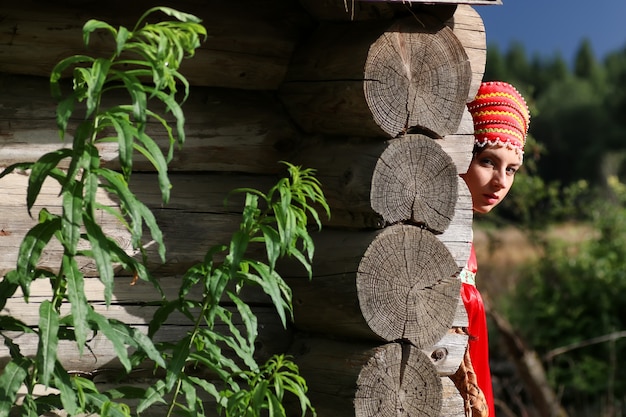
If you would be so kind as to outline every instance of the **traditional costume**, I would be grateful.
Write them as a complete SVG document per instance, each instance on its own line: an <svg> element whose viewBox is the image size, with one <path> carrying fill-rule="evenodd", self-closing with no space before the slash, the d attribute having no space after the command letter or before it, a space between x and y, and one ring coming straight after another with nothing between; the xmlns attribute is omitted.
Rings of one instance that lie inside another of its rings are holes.
<svg viewBox="0 0 626 417"><path fill-rule="evenodd" d="M468 348L458 371L451 377L465 400L465 408L467 416L494 417L495 413L489 358L487 325L484 304L475 282L477 267L476 257L473 244L466 267L461 271L460 277L462 282L461 297L468 314L468 328L464 330L469 337ZM488 82L482 83L474 100L468 105L474 124L475 147L499 145L515 150L522 159L524 145L530 119L528 108L524 99L514 87L505 82Z"/></svg>

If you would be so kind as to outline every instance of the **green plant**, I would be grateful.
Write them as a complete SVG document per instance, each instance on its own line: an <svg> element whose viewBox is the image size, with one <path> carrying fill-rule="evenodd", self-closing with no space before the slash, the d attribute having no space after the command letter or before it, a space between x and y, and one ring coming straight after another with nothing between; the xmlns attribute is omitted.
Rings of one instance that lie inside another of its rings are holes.
<svg viewBox="0 0 626 417"><path fill-rule="evenodd" d="M91 19L83 28L85 45L94 31L104 31L112 36L116 48L110 57L73 56L58 63L49 77L53 96L58 100L57 122L61 138L65 137L72 116L80 109L84 114L75 130L72 147L48 153L34 163L18 163L2 171L0 178L17 170L30 170L26 207L30 213L47 177L61 184L62 213L56 215L43 208L38 214L38 223L27 232L19 249L17 265L0 283L0 309L20 288L27 302L31 283L39 278L49 280L52 298L41 303L38 326L33 329L11 315L0 315L1 328L37 334L39 342L36 358L25 357L11 336L0 333L12 356L0 376L0 417L14 413L36 416L52 409L62 409L70 415L86 413L120 416L143 412L156 402L169 402L169 414L204 415L203 403L197 389L210 394L227 416L258 416L267 409L273 417L286 414L281 402L288 391L298 398L303 414L312 408L306 396L306 383L299 375L296 365L283 355L274 357L260 366L254 358L254 344L257 333L256 316L238 294L244 285L258 285L269 295L285 326L291 312L291 291L274 268L279 257L294 256L310 272L314 247L306 225L310 218L321 224L312 203L329 210L313 171L287 164L289 178L284 178L266 194L251 189L239 190L246 193L242 224L229 244L209 249L203 262L186 272L177 299L167 300L164 294L147 336L128 324L97 313L85 295L84 278L76 263L79 256L93 259L104 287L104 298L109 305L113 296L114 265L119 265L136 276L161 288L142 262L127 254L98 224L96 212L101 209L113 214L130 232L133 247L143 253L142 240L144 227L159 247L158 254L165 260L164 238L151 211L129 189L134 153L140 153L154 165L164 203L168 201L171 187L167 167L176 146L185 142L183 104L190 87L178 70L183 58L192 56L206 32L197 17L160 6L147 11L132 30ZM82 352L92 334L101 332L112 344L124 370L128 373L147 360L154 364L156 383L146 391L118 386L102 393L92 381L79 376L71 376L56 358L59 340L73 340ZM154 343L151 337L173 311L181 312L195 324L192 331L176 344ZM63 253L55 273L37 267L43 250L55 239L63 246ZM97 143L117 142L121 172L101 166ZM147 120L156 121L169 136L169 148L164 153L146 131ZM126 90L130 103L103 106L103 96L118 90ZM101 204L96 197L99 188L120 199L120 212ZM247 257L249 244L263 244L267 251L267 264ZM151 109L155 101L174 117L176 127L172 128L164 115ZM176 20L147 24L154 12L161 12ZM64 92L63 73L72 69L73 83L70 92ZM198 366L211 370L211 377L204 378L187 371ZM51 395L37 396L33 392L40 385L57 389ZM125 401L131 398L140 398L138 409L133 412ZM19 387L25 387L27 392L21 405L16 402ZM226 296L235 307L235 313L219 304ZM226 323L229 333L215 331L216 322ZM245 323L243 331L235 325L234 313ZM61 307L70 304L69 314L62 315ZM67 169L59 168L66 159L70 163ZM198 287L202 297L192 297ZM228 349L236 359L223 354Z"/></svg>

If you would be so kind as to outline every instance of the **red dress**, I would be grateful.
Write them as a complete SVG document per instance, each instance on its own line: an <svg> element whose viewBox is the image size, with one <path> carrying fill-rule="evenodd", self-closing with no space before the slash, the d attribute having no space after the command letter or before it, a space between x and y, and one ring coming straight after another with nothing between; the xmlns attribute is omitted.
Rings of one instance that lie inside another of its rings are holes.
<svg viewBox="0 0 626 417"><path fill-rule="evenodd" d="M495 417L495 411L489 359L488 344L488 335L485 310L483 301L481 296L475 285L475 277L477 270L477 263L473 244L469 258L466 266L461 274L462 285L461 290L461 296L468 314L469 324L468 328L469 338L469 353L476 376L479 388L483 391L489 410L489 417Z"/></svg>

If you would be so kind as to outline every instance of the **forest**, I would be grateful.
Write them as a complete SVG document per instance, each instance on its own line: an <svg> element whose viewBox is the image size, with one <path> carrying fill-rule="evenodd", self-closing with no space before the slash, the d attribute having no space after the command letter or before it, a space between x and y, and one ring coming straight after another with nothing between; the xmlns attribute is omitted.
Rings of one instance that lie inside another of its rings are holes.
<svg viewBox="0 0 626 417"><path fill-rule="evenodd" d="M475 218L475 231L487 236L486 249L510 245L497 256L505 257L528 249L536 255L519 261L498 260L506 266L496 273L489 263L481 262L481 255L477 247L479 262L478 285L486 288L491 311L505 316L527 350L537 355L560 408L560 416L626 416L626 379L621 377L626 369L626 228L626 70L626 48L611 53L601 60L597 59L589 41L582 40L571 65L558 55L550 57L528 56L522 44L513 44L506 52L489 45L485 80L502 80L515 84L526 98L532 114L523 169L517 176L509 197L489 216ZM546 416L515 368L496 326L490 326L490 339L498 414L506 416ZM522 234L524 244L505 241L505 233L512 230Z"/></svg>

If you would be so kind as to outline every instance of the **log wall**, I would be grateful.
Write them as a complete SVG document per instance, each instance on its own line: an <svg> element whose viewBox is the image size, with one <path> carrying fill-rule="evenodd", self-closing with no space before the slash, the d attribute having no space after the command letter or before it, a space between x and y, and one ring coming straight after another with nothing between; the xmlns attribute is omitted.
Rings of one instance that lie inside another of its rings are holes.
<svg viewBox="0 0 626 417"><path fill-rule="evenodd" d="M167 207L161 204L155 175L145 160L135 160L132 188L153 209L166 238L167 258L163 264L148 246L148 266L169 290L176 291L178 277L187 267L201 259L209 246L228 241L238 224L242 201L235 199L227 206L222 203L229 190L242 186L267 189L283 171L278 161L285 160L317 169L333 213L321 232L312 234L317 247L311 282L297 266L284 261L278 267L293 289L295 321L288 331L280 328L266 298L251 292L262 321L260 357L279 351L293 354L308 382L311 398L320 416L376 416L400 412L423 416L463 416L462 399L447 377L457 369L468 340L448 330L466 324L457 274L469 256L472 216L470 195L458 174L467 170L473 145L472 124L464 105L475 96L484 71L486 48L482 19L471 6L454 4L358 3L348 16L336 1L249 0L236 3L186 0L172 5L202 17L210 36L195 58L185 63L184 72L193 84L190 99L185 105L187 142L171 163L172 197ZM134 1L123 18L111 13L118 1L104 9L94 0L44 2L26 0L1 6L0 41L0 167L19 161L34 161L44 153L72 142L59 143L46 77L55 62L67 55L84 52L80 25L90 17L128 25L150 5L150 0ZM11 174L0 181L4 197L0 203L0 273L14 268L19 242L33 222L24 209L27 174ZM155 295L120 272L109 314L144 328L151 314L145 303ZM76 371L91 372L116 366L112 350L103 340L93 339L92 354L79 357L72 348L63 349L62 362ZM48 294L44 286L35 288L27 306L20 297L11 300L4 311L22 317L27 324L36 325L35 305ZM101 285L93 265L81 265L92 302L102 306ZM35 209L61 210L54 184L47 184ZM130 240L115 219L102 217L106 231L130 250ZM49 247L40 266L53 269L58 262L59 248ZM160 337L175 340L185 329L174 320ZM115 148L101 147L104 165L117 168ZM103 50L107 41L97 39L90 52ZM118 203L103 193L100 200L115 208ZM0 363L7 360L7 352L0 350Z"/></svg>

